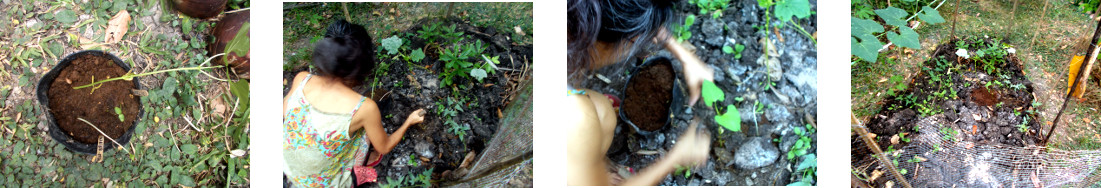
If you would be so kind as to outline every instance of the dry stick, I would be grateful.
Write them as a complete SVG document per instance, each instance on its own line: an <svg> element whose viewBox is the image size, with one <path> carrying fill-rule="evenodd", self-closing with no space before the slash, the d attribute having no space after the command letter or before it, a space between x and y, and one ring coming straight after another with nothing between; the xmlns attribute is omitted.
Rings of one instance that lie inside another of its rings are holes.
<svg viewBox="0 0 1101 188"><path fill-rule="evenodd" d="M347 2L342 2L342 8L347 21L352 22L351 18L350 17L349 12L347 8Z"/></svg>
<svg viewBox="0 0 1101 188"><path fill-rule="evenodd" d="M223 139L225 139L224 143L227 151L231 150L231 149L228 143L229 141L228 130L228 126L230 121L236 113L240 100L241 99L239 99L235 101L235 103L234 107L232 110L230 116L226 118L225 125L223 126L224 128L224 135Z"/></svg>
<svg viewBox="0 0 1101 188"><path fill-rule="evenodd" d="M913 188L904 177L898 171L896 166L888 159L886 154L881 150L878 145L869 135L870 134L867 130L857 118L856 120L855 114L851 113L850 112L850 116L852 124L852 129L857 131L858 136L864 141L865 146L872 150L879 162L888 169L888 170L904 187L909 188Z"/></svg>
<svg viewBox="0 0 1101 188"><path fill-rule="evenodd" d="M1046 11L1049 4L1047 0L1043 1L1044 5L1040 20L1044 20L1044 19L1046 16ZM1036 36L1037 36L1039 31L1044 29L1035 29L1034 34L1029 44L1031 45L1035 43ZM1042 23L1040 27L1044 27L1044 25Z"/></svg>
<svg viewBox="0 0 1101 188"><path fill-rule="evenodd" d="M1078 74L1075 78L1070 88L1070 91L1065 95L1064 100L1062 106L1057 114L1055 118L1052 126L1049 130L1047 135L1043 141L1042 140L1042 145L1047 145L1050 138L1054 133L1054 129L1056 128L1063 113L1069 103L1071 96L1075 93L1076 89L1085 76L1085 74ZM1097 47L1098 40L1101 35L1101 21L1098 21L1098 23L1091 41L1087 57L1091 62L1096 58L1096 53L1093 53ZM1090 63L1082 63L1079 69L1080 73L1084 71Z"/></svg>
<svg viewBox="0 0 1101 188"><path fill-rule="evenodd" d="M953 14L953 20L952 24L951 29L952 38L954 39L956 38L955 31L956 33L955 26L957 21L958 23L959 11L958 13L958 8L960 5L959 0L957 0L955 5L953 9L954 16Z"/></svg>
<svg viewBox="0 0 1101 188"><path fill-rule="evenodd" d="M93 124L89 122L82 118L77 118L77 119L86 123L95 129L105 137L112 141L114 143L120 148L127 152L127 153L131 153L130 152L129 150L126 150L125 146L122 145L115 140L109 136L108 136L97 127Z"/></svg>

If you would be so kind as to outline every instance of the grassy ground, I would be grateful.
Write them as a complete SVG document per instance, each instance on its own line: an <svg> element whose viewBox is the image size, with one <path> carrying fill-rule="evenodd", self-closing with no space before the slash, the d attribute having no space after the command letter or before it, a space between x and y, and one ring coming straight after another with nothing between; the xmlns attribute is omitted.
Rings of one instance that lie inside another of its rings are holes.
<svg viewBox="0 0 1101 188"><path fill-rule="evenodd" d="M61 187L92 186L154 187L233 186L247 185L249 181L248 139L248 81L236 80L224 70L211 69L208 76L196 71L176 72L139 77L144 90L134 90L135 95L140 96L145 112L125 150L116 149L105 151L101 157L72 152L49 137L45 107L39 105L34 92L38 80L64 56L81 50L96 49L114 54L133 66L132 72L141 73L174 68L199 66L207 58L205 33L209 32L215 22L190 19L161 9L160 1L100 0L81 1L64 0L60 1L17 1L0 5L0 58L0 87L0 173L5 175L0 184L11 186ZM127 10L133 18L121 43L95 45L103 42L108 21L120 10ZM214 79L231 78L227 82Z"/></svg>
<svg viewBox="0 0 1101 188"><path fill-rule="evenodd" d="M887 97L888 88L893 84L890 78L894 75L902 75L905 79L915 75L921 62L927 60L935 47L953 36L952 28L955 23L955 36L985 36L1003 38L1016 48L1018 56L1024 64L1025 73L1034 84L1037 101L1042 103L1041 111L1046 131L1062 103L1067 86L1068 62L1073 54L1084 54L1085 49L1075 49L1083 41L1088 42L1095 24L1086 13L1082 13L1071 5L1069 0L1050 1L1045 14L1043 1L982 0L978 1L960 1L961 5L957 7L954 1L949 1L938 10L948 22L935 25L924 24L916 30L922 37L922 49L916 50L893 48L879 55L887 56L876 63L859 62L851 66L852 78L852 108L857 117L865 121L881 108L880 101ZM1101 120L1101 113L1097 113L1101 90L1097 90L1096 80L1091 80L1085 102L1072 102L1068 107L1052 140L1052 146L1065 149L1082 148L1101 144Z"/></svg>

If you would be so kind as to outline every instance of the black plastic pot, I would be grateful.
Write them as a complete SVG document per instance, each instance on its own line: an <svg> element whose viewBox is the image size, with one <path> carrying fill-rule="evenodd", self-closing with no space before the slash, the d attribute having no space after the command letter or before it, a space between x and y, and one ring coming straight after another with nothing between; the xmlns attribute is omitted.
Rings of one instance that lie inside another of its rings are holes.
<svg viewBox="0 0 1101 188"><path fill-rule="evenodd" d="M648 136L656 132L660 132L670 124L674 118L672 118L674 112L680 111L682 106L684 95L681 91L681 83L676 81L676 76L669 78L669 79L674 80L672 90L667 92L672 92L672 96L668 110L664 113L669 115L666 120L661 129L650 131L642 130L630 120L624 110L620 110L618 114L621 120L627 124L640 135ZM623 99L627 100L627 87L630 87L634 76L643 69L658 64L668 64L673 68L672 60L671 58L662 56L656 56L648 59L640 66L633 68L628 76L627 81L621 93L623 93ZM626 101L622 103L627 103Z"/></svg>
<svg viewBox="0 0 1101 188"><path fill-rule="evenodd" d="M117 65L127 71L131 68L116 56L112 54L96 50L85 50L68 55L42 77L38 84L37 91L37 98L39 103L46 112L46 120L49 127L48 133L51 138L65 146L65 147L78 153L89 154L95 154L97 145L93 144L82 143L74 140L60 129L51 110L49 108L49 100L48 93L51 84L60 73L63 70L69 66L74 59L87 55L91 55L103 57L110 59ZM144 110L139 101L138 114L134 122L120 138L115 140L124 145L128 143L138 123L144 115ZM104 151L115 148L116 145L105 139ZM134 78L132 81L136 89L142 89L138 78Z"/></svg>

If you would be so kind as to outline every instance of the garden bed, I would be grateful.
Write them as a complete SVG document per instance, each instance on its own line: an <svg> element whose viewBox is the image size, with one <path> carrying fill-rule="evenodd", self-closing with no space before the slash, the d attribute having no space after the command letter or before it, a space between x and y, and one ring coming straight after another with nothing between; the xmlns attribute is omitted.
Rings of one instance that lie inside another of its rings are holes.
<svg viewBox="0 0 1101 188"><path fill-rule="evenodd" d="M865 124L869 132L876 136L875 140L881 149L891 158L901 158L900 153L917 151L900 151L915 148L909 146L912 138L931 134L953 143L971 143L967 148L979 146L1035 146L1040 140L1039 129L1041 125L1037 119L1038 103L1034 100L1033 85L1022 71L1023 65L1011 47L999 40L973 37L961 40L954 40L938 46L930 59L923 63L920 72L911 79L899 83L883 103L882 109ZM853 134L851 160L856 171L871 175L875 171L888 172L875 161L873 154L857 136ZM870 182L882 186L889 178L870 178ZM924 129L918 124L923 121L938 122L929 124L932 128ZM949 162L938 163L957 165Z"/></svg>
<svg viewBox="0 0 1101 188"><path fill-rule="evenodd" d="M402 39L402 44L397 53L391 54L380 44L378 48L379 60L375 74L363 85L352 88L360 93L376 100L382 116L383 127L389 134L398 129L412 111L422 108L429 112L422 124L410 126L404 138L390 153L383 157L378 167L380 184L394 183L398 181L415 181L439 180L443 175L463 165L469 154L479 155L497 130L504 106L510 102L520 83L531 78L532 45L511 43L507 33L500 33L491 28L477 27L465 21L451 17L447 18L428 18L416 21L412 26L404 31L372 37L381 41L393 36ZM485 62L483 55L487 58L496 58L499 63L495 72L489 73L480 82L473 77L453 76L449 85L445 85L442 74L447 67L446 60L441 61L439 49L456 49L481 42L485 51L468 58L477 65ZM437 24L441 27L454 27L456 32L463 32L461 39L451 43L421 39L415 33ZM308 66L302 66L284 72L284 79L291 80L296 73L307 70ZM418 49L423 51L424 57L419 61L404 59ZM284 86L284 94L289 93L289 84Z"/></svg>
<svg viewBox="0 0 1101 188"><path fill-rule="evenodd" d="M817 114L817 51L814 41L792 24L797 24L808 33L816 33L816 14L804 19L795 19L785 24L771 17L772 10L761 8L757 1L732 1L719 18L713 18L711 13L701 14L696 4L681 0L676 6L673 25L680 24L687 14L697 15L695 23L687 28L693 35L685 41L693 46L697 56L715 72L715 84L726 93L724 102L731 103L741 112L741 126L739 131L726 130L714 121L715 110L701 104L673 112L671 125L648 136L637 134L622 120L618 121L616 136L607 154L614 164L626 166L638 171L653 164L670 150L693 117L702 119L700 128L711 132L712 142L708 160L702 167L687 171L679 170L663 179L658 185L783 185L803 181L804 177L813 179L814 170L800 170L797 165L801 161L812 158L817 148L814 120ZM667 50L641 53L643 57L596 70L597 76L590 77L578 86L622 97L628 74L645 59L655 56L673 57ZM673 59L677 82L684 84L681 62ZM723 46L743 46L739 53L724 53ZM771 41L770 49L766 54L764 41ZM620 169L621 176L630 176L630 171ZM780 27L764 28L766 21ZM677 92L687 96L687 86ZM811 10L816 9L816 1L810 1Z"/></svg>

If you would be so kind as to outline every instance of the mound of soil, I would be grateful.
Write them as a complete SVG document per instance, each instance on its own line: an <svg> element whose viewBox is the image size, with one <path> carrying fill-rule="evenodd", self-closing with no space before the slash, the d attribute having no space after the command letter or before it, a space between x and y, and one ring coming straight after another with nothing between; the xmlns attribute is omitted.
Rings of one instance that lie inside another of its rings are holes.
<svg viewBox="0 0 1101 188"><path fill-rule="evenodd" d="M673 85L676 78L671 64L667 61L655 61L652 65L643 67L637 74L632 77L630 83L626 89L624 99L624 103L621 108L632 123L634 123L639 129L647 131L655 131L661 129L668 121L669 117L668 110L671 104L673 96L672 91Z"/></svg>
<svg viewBox="0 0 1101 188"><path fill-rule="evenodd" d="M1007 53L1002 56L990 56L965 58L956 56L958 40L953 40L937 47L931 58L923 63L922 71L913 77L908 88L902 92L886 99L879 113L871 117L865 125L871 133L878 135L875 139L881 150L887 152L888 148L899 149L908 145L907 141L892 138L901 135L908 138L914 138L926 134L952 134L953 129L960 134L954 141L968 141L977 145L1025 146L1037 144L1040 138L1037 132L1041 125L1033 105L1033 85L1022 72L1023 66L1015 54ZM867 174L871 174L875 170L886 172L875 160L873 154L857 136L853 135L851 139L851 159L853 166ZM983 49L989 54L993 49L1005 50L1001 41L971 38L962 40L968 45L967 50L973 53ZM918 132L917 123L940 113L947 120L935 131ZM882 185L889 178L878 178L875 183Z"/></svg>
<svg viewBox="0 0 1101 188"><path fill-rule="evenodd" d="M70 65L60 71L58 76L51 84L48 93L50 111L61 130L78 142L96 144L101 134L96 129L77 119L82 118L93 124L113 139L117 139L133 126L138 116L140 105L138 98L131 94L131 90L136 88L132 81L119 80L104 83L93 91L94 86L80 89L72 89L75 87L91 83L95 80L100 80L122 76L128 72L108 58L96 55L87 54L73 59ZM121 122L115 108L121 110L123 117Z"/></svg>

